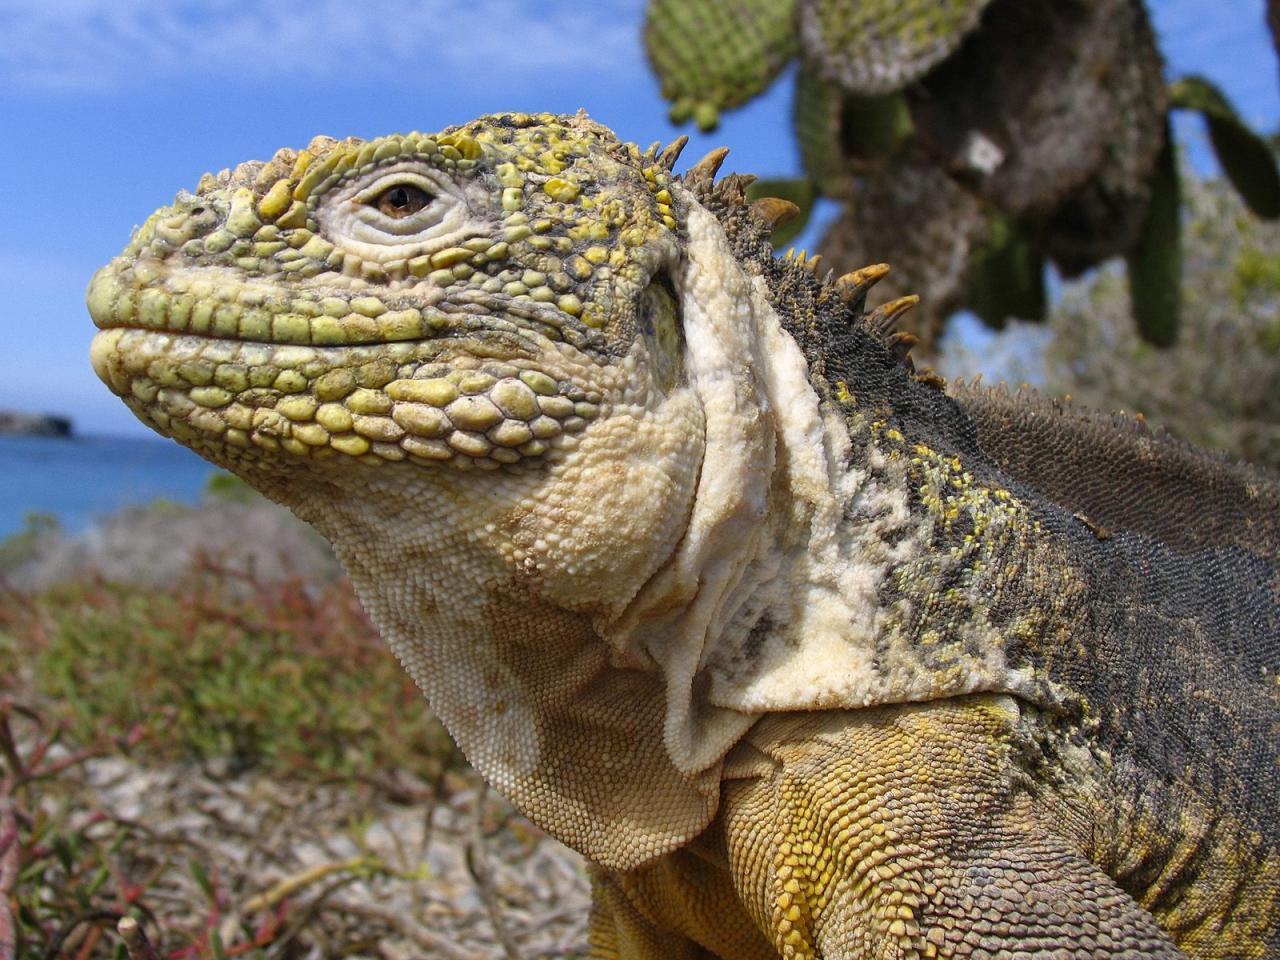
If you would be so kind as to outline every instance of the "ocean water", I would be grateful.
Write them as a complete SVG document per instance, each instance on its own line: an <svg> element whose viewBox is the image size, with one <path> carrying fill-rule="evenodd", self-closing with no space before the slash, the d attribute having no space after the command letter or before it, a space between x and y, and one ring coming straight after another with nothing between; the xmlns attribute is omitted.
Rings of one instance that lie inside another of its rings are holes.
<svg viewBox="0 0 1280 960"><path fill-rule="evenodd" d="M145 504L159 498L185 503L197 503L215 467L172 441L96 436L65 438L0 436L0 540L23 528L27 514L40 513L55 515L64 529L79 533L97 519L127 506Z"/></svg>

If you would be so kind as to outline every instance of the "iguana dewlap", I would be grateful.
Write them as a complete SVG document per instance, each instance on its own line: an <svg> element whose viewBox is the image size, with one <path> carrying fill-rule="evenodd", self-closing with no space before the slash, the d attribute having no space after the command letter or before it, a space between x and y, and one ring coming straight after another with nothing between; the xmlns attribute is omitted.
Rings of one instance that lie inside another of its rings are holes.
<svg viewBox="0 0 1280 960"><path fill-rule="evenodd" d="M882 327L902 303L864 315L861 298L882 267L824 280L802 259L774 260L767 236L786 204L744 201L745 177L714 178L723 152L674 177L679 146L641 151L584 117L502 114L432 134L312 143L211 177L152 215L89 288L95 370L139 417L290 507L332 541L368 611L477 769L534 820L597 863L591 937L598 957L1277 957L1280 701L1280 493L1274 478L1184 447L1150 430L1024 397L956 387L914 374Z"/></svg>

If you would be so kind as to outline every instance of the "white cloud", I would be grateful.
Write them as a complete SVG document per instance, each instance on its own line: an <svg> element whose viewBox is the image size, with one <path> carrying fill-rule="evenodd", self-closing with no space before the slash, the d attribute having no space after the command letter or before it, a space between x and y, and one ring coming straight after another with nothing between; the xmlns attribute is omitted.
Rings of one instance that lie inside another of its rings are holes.
<svg viewBox="0 0 1280 960"><path fill-rule="evenodd" d="M323 96L326 84L395 83L399 88L446 94L457 85L494 88L535 70L639 65L642 0L586 0L579 2L500 0L299 0L251 3L231 0L0 0L0 82L12 89L76 93L138 89L160 84L221 83L240 88L260 83L297 84L298 96Z"/></svg>

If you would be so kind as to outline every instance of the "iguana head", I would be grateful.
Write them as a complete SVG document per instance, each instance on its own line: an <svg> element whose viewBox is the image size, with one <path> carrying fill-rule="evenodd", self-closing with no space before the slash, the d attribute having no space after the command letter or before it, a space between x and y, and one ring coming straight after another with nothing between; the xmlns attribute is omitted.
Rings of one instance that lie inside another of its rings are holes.
<svg viewBox="0 0 1280 960"><path fill-rule="evenodd" d="M672 272L680 259L682 229L665 166L586 119L504 114L432 135L395 135L369 141L317 138L305 149L210 177L149 217L120 257L97 273L88 292L89 309L101 329L91 352L96 371L144 422L240 475L327 530L337 511L374 511L369 485L419 489L439 536L445 491L488 491L452 527L485 528L501 544L485 576L549 574L558 563L577 606L636 589L653 567L652 532L667 527L666 549L687 511L700 431L695 411L671 396L681 381L682 347ZM587 500L613 496L620 503L607 537L563 500L546 496L551 475L557 491L580 485ZM514 516L536 487L556 517ZM648 435L631 424L681 420ZM597 589L584 591L578 577L594 579Z"/></svg>
<svg viewBox="0 0 1280 960"><path fill-rule="evenodd" d="M281 476L348 468L351 460L371 465L398 463L463 470L535 465L600 416L608 371L643 341L654 389L668 392L679 378L679 338L669 270L679 257L677 215L665 166L584 119L504 115L434 135L396 135L369 141L317 138L303 151L281 150L268 163L247 163L202 180L196 194L185 193L146 220L120 258L98 273L89 289L89 310L104 332L93 345L94 368L146 423L237 469Z"/></svg>
<svg viewBox="0 0 1280 960"><path fill-rule="evenodd" d="M505 114L431 134L394 135L368 141L316 138L305 148L209 176L146 219L121 255L93 277L87 303L99 330L90 352L96 373L146 423L245 479L313 524L333 542L372 617L480 769L561 834L590 807L622 805L598 793L610 780L667 784L672 810L633 813L658 824L641 844L646 856L666 846L714 809L714 775L677 770L662 750L637 764L637 742L663 743L664 692L649 655L611 637L653 579L670 566L696 515L706 529L762 516L774 443L751 380L750 281L734 266L738 291L730 297L714 263L692 263L688 242L715 222L669 176L677 152L640 151L584 117ZM690 368L685 313L726 295L734 312L715 320L733 335ZM617 728L613 747L573 756L591 722L554 704L581 687L619 713L595 725ZM679 606L697 592L697 575L660 590L645 606ZM730 454L718 462L705 510L694 509L709 444ZM753 458L763 480L741 495L745 462ZM577 845L601 852L603 840L574 826ZM734 265L717 227L715 257ZM534 795L562 793L550 814Z"/></svg>
<svg viewBox="0 0 1280 960"><path fill-rule="evenodd" d="M586 118L504 114L428 135L391 136L369 141L327 139L213 176L152 215L89 287L89 308L100 330L91 349L96 372L146 423L239 475L313 524L332 541L368 611L478 769L544 826L601 862L628 867L670 849L701 831L716 809L720 758L762 710L868 700L870 592L914 541L887 529L908 522L903 483L876 485L874 464L848 472L849 426L773 306L780 283L803 328L816 336L853 328L834 284L772 259L766 233L780 201L749 207L740 177L713 182L722 151L680 179L669 175L679 149L641 151ZM861 536L887 531L885 548L843 558L836 530L856 492ZM876 342L874 364L897 362ZM805 670L782 669L799 649Z"/></svg>

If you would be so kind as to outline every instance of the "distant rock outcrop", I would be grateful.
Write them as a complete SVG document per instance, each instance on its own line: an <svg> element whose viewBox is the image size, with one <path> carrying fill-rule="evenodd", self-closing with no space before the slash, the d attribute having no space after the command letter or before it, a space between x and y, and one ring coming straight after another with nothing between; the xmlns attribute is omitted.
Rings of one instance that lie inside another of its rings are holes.
<svg viewBox="0 0 1280 960"><path fill-rule="evenodd" d="M342 574L328 544L318 534L287 511L244 487L241 493L220 488L208 495L200 506L190 507L161 500L146 506L126 508L77 534L65 533L54 519L44 515L28 516L25 529L6 539L0 534L0 581L19 590L36 591L75 580L94 577L161 588L171 586L203 561L246 578L246 582L265 583L299 578L319 584L330 582Z"/></svg>
<svg viewBox="0 0 1280 960"><path fill-rule="evenodd" d="M16 435L62 437L69 437L72 433L72 423L69 418L53 415L23 413L14 411L0 410L0 435Z"/></svg>

